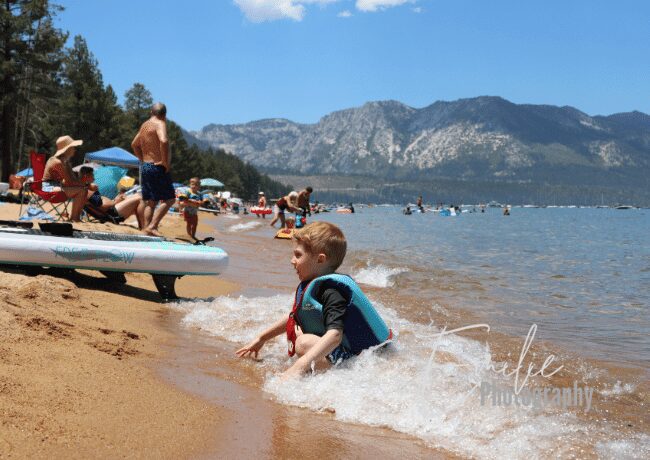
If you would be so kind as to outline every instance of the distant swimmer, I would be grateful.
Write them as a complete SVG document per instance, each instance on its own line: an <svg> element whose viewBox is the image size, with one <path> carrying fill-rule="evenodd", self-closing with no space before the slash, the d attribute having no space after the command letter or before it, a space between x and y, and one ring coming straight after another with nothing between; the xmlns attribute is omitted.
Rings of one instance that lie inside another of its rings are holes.
<svg viewBox="0 0 650 460"><path fill-rule="evenodd" d="M405 209L403 210L403 214L407 215L411 215L412 213L411 208L410 210L410 206L407 205Z"/></svg>
<svg viewBox="0 0 650 460"><path fill-rule="evenodd" d="M421 213L424 213L425 211L423 207L423 200L422 196L419 196L416 204L419 209Z"/></svg>
<svg viewBox="0 0 650 460"><path fill-rule="evenodd" d="M510 214L510 208L511 207L507 206L504 208L503 215L505 216L509 216Z"/></svg>

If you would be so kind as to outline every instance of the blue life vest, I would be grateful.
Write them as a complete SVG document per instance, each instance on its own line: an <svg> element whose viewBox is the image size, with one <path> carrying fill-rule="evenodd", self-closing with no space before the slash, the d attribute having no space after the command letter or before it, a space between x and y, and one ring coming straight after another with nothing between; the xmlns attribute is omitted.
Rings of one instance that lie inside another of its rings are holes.
<svg viewBox="0 0 650 460"><path fill-rule="evenodd" d="M351 277L339 274L332 274L316 278L308 284L296 311L297 321L303 332L321 336L326 333L322 311L323 305L314 297L325 288L336 288L348 302L345 317L345 324L343 334L342 345L354 354L358 354L365 349L381 344L392 338L392 331L388 328L371 303Z"/></svg>

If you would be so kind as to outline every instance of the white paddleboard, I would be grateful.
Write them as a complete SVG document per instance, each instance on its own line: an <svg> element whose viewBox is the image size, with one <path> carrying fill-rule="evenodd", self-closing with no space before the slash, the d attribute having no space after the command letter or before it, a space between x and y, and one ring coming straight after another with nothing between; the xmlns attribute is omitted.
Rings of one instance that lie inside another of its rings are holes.
<svg viewBox="0 0 650 460"><path fill-rule="evenodd" d="M220 248L171 242L160 238L104 232L75 232L74 237L53 236L37 230L19 228L1 227L0 232L0 264L25 265L122 272L138 272L163 275L218 275L228 266L228 254Z"/></svg>

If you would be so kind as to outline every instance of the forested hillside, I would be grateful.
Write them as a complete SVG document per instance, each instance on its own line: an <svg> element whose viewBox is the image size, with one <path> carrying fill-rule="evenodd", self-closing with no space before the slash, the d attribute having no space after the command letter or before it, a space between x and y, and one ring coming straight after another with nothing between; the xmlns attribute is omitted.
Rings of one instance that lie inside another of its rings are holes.
<svg viewBox="0 0 650 460"><path fill-rule="evenodd" d="M50 153L54 151L56 137L67 134L84 142L75 161L81 162L85 153L113 146L119 146L130 151L130 144L140 125L148 116L154 97L142 84L135 82L132 88L126 92L123 106L118 103L118 98L110 84L104 82L98 63L83 37L75 36L69 46L68 33L53 26L55 17L62 9L46 0L8 0L0 3L0 130L0 179L6 183L10 174L28 166L28 152L33 149ZM252 198L261 188L274 197L286 191L287 187L261 174L252 166L223 150L206 149L190 145L185 141L181 127L168 119L168 132L172 154L172 173L175 181L183 182L193 176L214 177L223 182L229 190L244 198ZM165 94L155 96L164 102ZM173 107L169 114L173 119Z"/></svg>

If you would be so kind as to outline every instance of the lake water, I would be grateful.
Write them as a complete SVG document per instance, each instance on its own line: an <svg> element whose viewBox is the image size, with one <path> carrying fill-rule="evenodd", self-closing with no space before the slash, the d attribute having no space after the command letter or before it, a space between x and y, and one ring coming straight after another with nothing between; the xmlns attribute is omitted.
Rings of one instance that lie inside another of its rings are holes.
<svg viewBox="0 0 650 460"><path fill-rule="evenodd" d="M327 214L324 219L340 225L344 229L355 265L367 263L367 270L363 273L369 283L382 284L387 274L396 288L406 289L418 297L443 299L448 306L476 310L492 324L513 335L522 335L534 321L546 337L581 349L592 357L650 365L650 209L625 210L582 208L514 208L510 216L503 216L500 209L489 209L484 213L465 213L457 217L440 217L434 213L403 215L394 207L364 209L351 220L349 215Z"/></svg>
<svg viewBox="0 0 650 460"><path fill-rule="evenodd" d="M642 406L647 399L650 317L650 210L562 208L514 208L510 216L503 216L499 208L444 218L434 212L404 216L396 206L361 208L355 215L328 213L311 217L339 224L348 239L348 254L341 270L354 276L397 336L391 349L383 353L365 353L328 372L304 378L298 385L280 382L276 375L290 364L284 339L266 344L261 362L251 364L265 376L263 390L278 402L333 413L339 421L382 426L417 437L429 445L474 458L539 458L554 457L649 458L650 448L647 411ZM219 231L216 243L230 252L231 266L224 276L245 286L238 295L180 302L173 307L184 313L182 324L233 344L233 349L255 337L259 332L290 310L296 279L289 262L292 243L272 239L273 231L264 220L251 217L220 216L212 222ZM502 355L484 341L461 335L438 336L445 324L471 324L479 321L489 324L494 332L523 339L533 322L538 325L538 337L580 359L563 362L570 375L563 381L595 387L594 406L588 416L575 409L483 404L479 394L485 381L509 386L510 380L493 372ZM613 371L600 367L600 360L622 366Z"/></svg>

